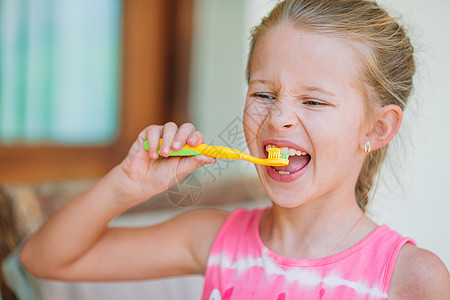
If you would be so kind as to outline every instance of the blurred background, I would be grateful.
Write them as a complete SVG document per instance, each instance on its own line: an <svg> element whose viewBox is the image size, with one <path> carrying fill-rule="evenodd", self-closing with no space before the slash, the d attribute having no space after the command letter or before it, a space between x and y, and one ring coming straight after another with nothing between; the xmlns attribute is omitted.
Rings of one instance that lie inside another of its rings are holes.
<svg viewBox="0 0 450 300"><path fill-rule="evenodd" d="M14 241L2 248L2 258L55 210L74 195L85 189L122 159L139 132L149 124L162 124L170 120L179 123L190 121L205 135L205 142L246 150L242 126L242 114L246 88L245 70L250 30L277 2L270 0L0 0L0 177L3 199L11 205L1 209L11 209L12 217L2 230L14 231ZM386 223L401 234L414 238L418 245L439 255L446 265L450 267L450 161L449 122L450 100L449 81L450 55L449 21L445 14L450 10L450 2L446 0L432 0L433 4L418 0L378 0L393 16L401 16L412 38L416 49L418 70L415 80L416 87L405 115L400 135L394 140L369 212L378 223ZM157 223L185 210L203 207L220 207L228 210L239 206L256 207L270 204L260 186L253 166L249 163L220 161L214 165L198 170L178 188L177 195L164 193L131 210L113 221L112 226L133 226ZM38 293L46 299L200 299L203 280L201 276L186 277L131 283L66 283L38 280Z"/></svg>

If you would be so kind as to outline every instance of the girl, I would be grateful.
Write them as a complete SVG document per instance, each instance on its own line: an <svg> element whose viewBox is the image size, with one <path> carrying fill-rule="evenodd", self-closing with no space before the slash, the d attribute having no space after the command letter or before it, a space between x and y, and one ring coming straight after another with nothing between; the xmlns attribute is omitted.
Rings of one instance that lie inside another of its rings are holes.
<svg viewBox="0 0 450 300"><path fill-rule="evenodd" d="M256 166L259 177L273 205L265 209L249 210L239 209L231 213L215 210L197 210L182 214L162 224L141 228L108 228L108 223L117 215L167 189L170 181L216 160L205 156L182 158L158 158L158 141L162 137L161 155L167 157L171 149L178 150L185 144L195 146L203 142L203 137L192 124L151 126L142 131L125 159L90 189L71 201L53 216L25 244L20 253L20 260L31 273L39 277L63 280L105 281L146 279L189 274L205 274L204 299L448 299L450 290L448 270L436 255L416 247L413 240L404 238L384 225L378 226L364 214L374 176L381 164L388 144L398 131L402 118L402 112L411 90L414 70L413 49L402 28L375 3L363 0L287 0L278 4L253 32L248 63L248 90L244 115L244 128L249 149L253 156L267 157L267 147L289 148L290 164L285 167ZM151 151L144 151L142 144L147 138Z"/></svg>

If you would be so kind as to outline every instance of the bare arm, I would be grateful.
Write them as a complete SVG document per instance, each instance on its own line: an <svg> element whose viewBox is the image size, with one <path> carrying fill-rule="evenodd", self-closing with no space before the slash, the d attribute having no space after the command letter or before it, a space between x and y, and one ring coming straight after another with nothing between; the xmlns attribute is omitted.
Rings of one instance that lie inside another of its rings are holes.
<svg viewBox="0 0 450 300"><path fill-rule="evenodd" d="M405 244L402 248L397 259L392 279L388 300L424 300L428 299L443 300L450 299L450 276L448 271L443 262L433 253L409 244Z"/></svg>
<svg viewBox="0 0 450 300"><path fill-rule="evenodd" d="M108 223L115 217L129 208L142 202L167 189L173 178L186 174L211 161L204 157L176 158L163 159L149 156L156 153L160 136L170 148L173 140L180 141L180 146L171 148L178 151L187 141L192 146L203 142L203 136L194 130L192 124L186 124L178 128L174 123L169 123L164 126L151 126L142 132L124 161L112 170L91 188L68 203L51 217L24 245L19 256L24 267L37 277L70 280L128 280L160 277L201 272L203 262L206 258L200 255L208 248L226 214L221 212L193 212L184 214L159 225L141 228L108 228ZM150 142L150 153L143 150L142 143L147 138ZM205 239L200 239L196 234L203 235ZM195 142L188 139L196 137ZM167 156L168 152L162 151Z"/></svg>
<svg viewBox="0 0 450 300"><path fill-rule="evenodd" d="M35 273L45 278L72 281L106 281L129 280L139 280L191 274L200 274L204 273L209 250L219 229L228 213L214 210L197 210L179 215L168 221L157 225L138 228L108 228L89 250L78 259L63 267L50 270L43 265Z"/></svg>

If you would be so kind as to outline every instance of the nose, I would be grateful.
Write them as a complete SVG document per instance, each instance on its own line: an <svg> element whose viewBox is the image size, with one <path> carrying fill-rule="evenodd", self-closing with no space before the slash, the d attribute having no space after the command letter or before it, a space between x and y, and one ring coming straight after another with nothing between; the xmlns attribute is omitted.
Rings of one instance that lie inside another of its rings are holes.
<svg viewBox="0 0 450 300"><path fill-rule="evenodd" d="M268 126L273 128L274 130L281 131L291 130L296 128L299 124L299 120L293 108L288 105L284 104L280 101L273 105L270 110L267 118Z"/></svg>

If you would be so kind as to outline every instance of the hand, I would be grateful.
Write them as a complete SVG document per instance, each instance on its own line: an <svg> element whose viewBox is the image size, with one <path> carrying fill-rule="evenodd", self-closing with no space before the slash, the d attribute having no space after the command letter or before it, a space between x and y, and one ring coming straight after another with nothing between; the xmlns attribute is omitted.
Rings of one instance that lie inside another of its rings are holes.
<svg viewBox="0 0 450 300"><path fill-rule="evenodd" d="M163 125L152 125L144 129L139 135L137 139L131 147L127 156L122 163L118 166L121 174L121 185L124 192L132 202L136 201L135 205L148 199L152 196L167 190L171 186L182 179L189 173L209 163L214 163L217 159L205 156L179 157L169 157L171 149L178 152L185 144L194 147L204 142L204 137L200 132L196 131L194 125L190 123L182 124L179 128L174 122L169 122ZM149 143L149 151L146 151L142 145L146 139ZM159 139L162 138L161 150L160 151L162 157L158 156Z"/></svg>

